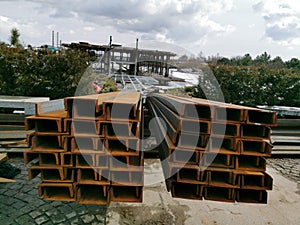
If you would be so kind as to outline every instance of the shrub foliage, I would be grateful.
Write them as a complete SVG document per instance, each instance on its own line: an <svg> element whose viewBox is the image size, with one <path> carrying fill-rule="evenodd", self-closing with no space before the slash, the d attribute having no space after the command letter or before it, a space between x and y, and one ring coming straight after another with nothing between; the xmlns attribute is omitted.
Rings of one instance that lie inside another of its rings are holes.
<svg viewBox="0 0 300 225"><path fill-rule="evenodd" d="M42 49L39 50L14 48L8 46L4 44L0 44L0 95L11 95L38 96L42 97L46 96L52 99L61 98L68 96L73 96L81 77L91 61L91 58L89 54L81 51L67 50L53 52L48 50Z"/></svg>
<svg viewBox="0 0 300 225"><path fill-rule="evenodd" d="M264 66L255 67L243 66L212 65L210 66L211 72L214 74L219 84L224 96L225 101L229 103L246 105L250 106L261 105L271 105L300 106L300 71L289 69L271 69ZM185 88L187 89L185 90L195 97L206 98L201 87L201 82L205 81L205 76L198 86Z"/></svg>

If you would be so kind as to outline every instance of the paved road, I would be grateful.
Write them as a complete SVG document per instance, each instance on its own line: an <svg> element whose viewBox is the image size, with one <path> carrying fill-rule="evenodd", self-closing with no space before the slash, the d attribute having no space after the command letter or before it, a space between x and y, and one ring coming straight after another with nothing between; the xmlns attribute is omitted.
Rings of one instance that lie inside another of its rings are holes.
<svg viewBox="0 0 300 225"><path fill-rule="evenodd" d="M23 162L23 158L11 158L8 162L14 165L22 170L20 174L15 177L16 183L0 183L0 224L3 225L16 224L25 225L36 224L41 225L60 224L64 225L73 224L105 224L107 207L96 205L80 205L75 203L52 201L45 201L38 197L37 187L40 182L40 177L36 177L36 178L28 182L27 166Z"/></svg>

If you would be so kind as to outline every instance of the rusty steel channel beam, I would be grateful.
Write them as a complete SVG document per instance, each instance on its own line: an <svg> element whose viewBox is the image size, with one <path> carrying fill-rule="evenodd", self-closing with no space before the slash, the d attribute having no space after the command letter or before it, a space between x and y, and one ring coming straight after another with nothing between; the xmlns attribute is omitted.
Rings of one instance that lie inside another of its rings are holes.
<svg viewBox="0 0 300 225"><path fill-rule="evenodd" d="M265 110L251 109L247 109L247 112L246 123L251 124L259 124L269 126L277 126L277 116L275 112L273 112Z"/></svg>
<svg viewBox="0 0 300 225"><path fill-rule="evenodd" d="M41 180L44 182L55 182L70 183L74 182L74 169L70 168L65 168L61 166L42 166L34 165L28 168L29 180L30 178L30 180L37 176L40 172L41 174Z"/></svg>
<svg viewBox="0 0 300 225"><path fill-rule="evenodd" d="M116 95L114 99L106 100L103 104L103 108L105 115L106 120L120 120L135 121L139 121L141 118L141 106L142 108L141 99L141 94L138 92L121 92Z"/></svg>
<svg viewBox="0 0 300 225"><path fill-rule="evenodd" d="M173 127L175 128L177 132L181 130L181 124L180 122L182 118L179 115L175 113L165 105L163 104L155 98L149 98L149 100L155 107L158 112L159 110L160 115L164 115L164 116L169 122L172 126Z"/></svg>
<svg viewBox="0 0 300 225"><path fill-rule="evenodd" d="M227 137L239 137L240 135L240 124L228 123L220 123L213 122L211 125L211 134L214 135L223 135ZM225 127L225 131L224 129Z"/></svg>
<svg viewBox="0 0 300 225"><path fill-rule="evenodd" d="M238 139L234 137L220 136L214 136L212 135L209 137L208 150L211 154L212 153L235 154L234 155L240 154L240 148L239 144Z"/></svg>
<svg viewBox="0 0 300 225"><path fill-rule="evenodd" d="M196 150L203 151L207 150L209 142L209 135L201 135L193 133L184 133L182 132L179 138L178 144L177 146L181 148L192 149Z"/></svg>
<svg viewBox="0 0 300 225"><path fill-rule="evenodd" d="M218 152L220 153L204 153L200 162L200 166L204 168L210 168L208 169L214 168L233 169L236 167L237 155L227 154L222 153Z"/></svg>
<svg viewBox="0 0 300 225"><path fill-rule="evenodd" d="M264 157L256 156L249 156L241 155L236 157L236 164L235 168L238 170L255 171L262 172L266 171L266 160Z"/></svg>
<svg viewBox="0 0 300 225"><path fill-rule="evenodd" d="M224 169L220 169L218 168L213 170L211 169L207 171L208 175L208 186L211 187L233 188L238 188L241 186L239 177L240 178L233 170L227 169L229 170Z"/></svg>
<svg viewBox="0 0 300 225"><path fill-rule="evenodd" d="M211 132L210 128L211 130L210 122L206 121L202 121L198 119L189 119L183 118L176 114L170 109L156 99L154 98L150 98L150 100L149 100L155 108L155 109L157 113L166 123L169 136L172 137L173 143L176 144L179 136L181 132L187 133L198 134L210 134Z"/></svg>
<svg viewBox="0 0 300 225"><path fill-rule="evenodd" d="M249 139L241 139L239 140L240 144L240 151L241 155L264 156L262 157L271 157L272 151L272 146L269 141L265 140Z"/></svg>
<svg viewBox="0 0 300 225"><path fill-rule="evenodd" d="M171 191L172 197L177 198L182 198L194 200L202 200L203 198L203 193L204 187L201 185L197 184L193 184L177 182L173 182L172 185Z"/></svg>
<svg viewBox="0 0 300 225"><path fill-rule="evenodd" d="M253 203L258 204L256 203L267 204L268 198L267 191L263 190L254 190L244 189L240 189L236 191L236 198L237 202Z"/></svg>
<svg viewBox="0 0 300 225"><path fill-rule="evenodd" d="M112 185L119 185L138 186L143 186L144 184L144 172L142 167L140 170L121 170L111 169L110 172L110 180Z"/></svg>
<svg viewBox="0 0 300 225"><path fill-rule="evenodd" d="M109 137L111 138L106 138L105 142L105 146L107 153L108 151L110 155L115 156L122 155L139 156L140 152L140 140L136 138L125 138L115 137L113 138Z"/></svg>
<svg viewBox="0 0 300 225"><path fill-rule="evenodd" d="M57 100L53 100L42 102L40 102L36 104L36 111L35 116L40 117L48 117L59 118L67 118L67 112L64 107L64 99L55 99Z"/></svg>
<svg viewBox="0 0 300 225"><path fill-rule="evenodd" d="M139 137L140 133L140 122L127 122L109 121L99 121L97 124L97 133L102 137Z"/></svg>
<svg viewBox="0 0 300 225"><path fill-rule="evenodd" d="M143 166L144 162L144 154L141 150L142 144L140 138L142 130L142 118L141 111L142 107L140 93L110 93L97 95L67 98L63 100L64 105L63 112L54 109L60 109L62 101L53 102L46 105L39 105L38 116L26 118L27 129L33 128L37 131L28 137L32 149L24 153L25 164L38 157L38 163L28 168L28 174L30 179L41 173L41 182L38 193L47 200L70 201L76 201L80 204L95 204L108 205L112 196L114 201L131 202L142 202L144 178ZM128 109L128 114L122 112ZM71 190L71 186L76 188Z"/></svg>
<svg viewBox="0 0 300 225"><path fill-rule="evenodd" d="M164 115L164 116L174 128L177 132L178 133L180 133L180 131L194 133L206 134L210 134L210 122L203 120L202 121L198 119L189 119L181 117L172 111L172 110L162 103L155 98L149 98L149 99L156 108L161 112L159 113Z"/></svg>
<svg viewBox="0 0 300 225"><path fill-rule="evenodd" d="M268 126L277 126L277 117L276 112L262 109L244 106L226 103L215 101L208 100L196 98L185 98L177 96L168 95L166 96L171 97L192 102L197 103L205 104L206 103L210 105L215 108L214 113L214 121L226 120L226 121L242 123L253 124L258 124ZM226 119L224 115L224 111L226 115Z"/></svg>
<svg viewBox="0 0 300 225"><path fill-rule="evenodd" d="M36 111L35 115L38 117L48 117L48 115L52 115L56 114L58 115L62 115L61 113L62 111L66 112L64 108L64 99L57 99L55 100L51 100L43 102L38 102L36 105ZM64 115L66 115L65 113Z"/></svg>
<svg viewBox="0 0 300 225"><path fill-rule="evenodd" d="M109 187L108 185L90 184L76 184L76 201L80 204L90 204L105 205L109 204L110 200L110 194Z"/></svg>
<svg viewBox="0 0 300 225"><path fill-rule="evenodd" d="M187 133L193 133L204 134L209 134L212 132L211 129L211 123L206 121L197 121L189 119L182 119L181 122L181 131Z"/></svg>
<svg viewBox="0 0 300 225"><path fill-rule="evenodd" d="M32 150L42 151L43 150L50 150L57 151L59 152L64 151L62 141L62 137L61 135L51 134L38 134L40 135L35 135L31 137Z"/></svg>
<svg viewBox="0 0 300 225"><path fill-rule="evenodd" d="M72 202L75 201L75 197L74 186L73 184L65 183L40 183L38 187L38 192L39 196L43 196L43 199L53 201L53 200L60 201L68 201Z"/></svg>
<svg viewBox="0 0 300 225"><path fill-rule="evenodd" d="M204 199L207 200L217 201L226 202L235 202L236 190L233 188L214 187L205 187L204 190Z"/></svg>
<svg viewBox="0 0 300 225"><path fill-rule="evenodd" d="M158 115L157 113L154 109L154 107L151 102L148 102L151 114L153 115L155 126L154 125L155 133L156 137L160 137L161 141L161 143L159 143L159 147L161 150L159 151L159 155L161 160L166 159L176 147L172 142L169 136L165 133L164 132L165 129L162 123L163 122L158 119Z"/></svg>
<svg viewBox="0 0 300 225"><path fill-rule="evenodd" d="M152 106L155 108L153 108L158 116L165 122L166 128L167 133L171 140L174 145L176 145L178 141L179 132L177 131L176 126L174 127L167 118L162 112L159 108L160 107L156 106L153 102ZM152 104L152 101L151 102Z"/></svg>
<svg viewBox="0 0 300 225"><path fill-rule="evenodd" d="M241 125L241 137L246 138L258 138L270 140L271 134L271 130L269 127L258 125L251 125L245 124L247 125L242 124L244 125Z"/></svg>
<svg viewBox="0 0 300 225"><path fill-rule="evenodd" d="M273 179L270 175L265 172L245 171L240 171L238 170L234 172L240 177L240 187L241 189L256 190L272 190L273 188Z"/></svg>
<svg viewBox="0 0 300 225"><path fill-rule="evenodd" d="M167 160L163 168L165 172L166 177L170 177L171 179L169 180L174 181L175 181L183 183L188 183L197 184L208 185L207 173L203 170L197 165L186 165L181 163L167 162Z"/></svg>
<svg viewBox="0 0 300 225"><path fill-rule="evenodd" d="M39 166L41 170L41 178L42 182L57 182L68 183L72 183L74 182L75 170L71 168L65 168L61 166Z"/></svg>
<svg viewBox="0 0 300 225"><path fill-rule="evenodd" d="M42 166L53 166L60 165L60 154L61 153L48 151L49 152L41 151L33 151L29 149L24 152L24 163L27 164L34 159L38 158L39 160L39 165Z"/></svg>
<svg viewBox="0 0 300 225"><path fill-rule="evenodd" d="M64 136L63 140L64 148L65 151L76 153L82 152L83 153L93 153L91 154L98 153L105 153L105 146L104 148L105 142L105 138L101 138L92 136L81 136L77 137L69 136Z"/></svg>
<svg viewBox="0 0 300 225"><path fill-rule="evenodd" d="M178 148L174 151L173 151L171 156L170 157L170 161L174 162L175 163L181 163L195 165L199 165L201 160L202 160L203 151L196 151L189 149L184 149Z"/></svg>
<svg viewBox="0 0 300 225"><path fill-rule="evenodd" d="M210 107L211 117L211 121L216 122L227 123L225 122L234 123L241 123L245 121L245 110L243 107L236 105L229 104L215 101L197 98L185 97L176 96L170 95L168 93L167 97L175 99L182 101L189 102L190 104L199 105L205 105Z"/></svg>
<svg viewBox="0 0 300 225"><path fill-rule="evenodd" d="M70 168L74 168L76 165L76 159L75 154L74 154L71 152L62 152L64 153L60 153L61 164L63 167Z"/></svg>
<svg viewBox="0 0 300 225"><path fill-rule="evenodd" d="M143 187L141 186L126 186L116 185L112 185L110 189L111 197L111 201L116 202L142 202L143 200Z"/></svg>
<svg viewBox="0 0 300 225"><path fill-rule="evenodd" d="M127 170L137 170L139 171L141 167L142 167L144 163L144 159L143 152L140 152L140 155L138 156L123 155L113 156L109 158L110 160L110 170L122 170L120 169Z"/></svg>
<svg viewBox="0 0 300 225"><path fill-rule="evenodd" d="M65 109L67 112L67 116L70 118L75 118L77 119L82 118L80 119L85 118L89 119L97 117L99 118L103 118L104 114L103 107L103 101L115 98L118 94L118 92L110 92L112 93L96 94L92 95L80 96L70 97L64 98L64 105Z"/></svg>
<svg viewBox="0 0 300 225"><path fill-rule="evenodd" d="M76 168L80 168L85 169L92 168L90 167L97 168L108 169L110 166L110 158L108 155L104 154L100 154L94 153L96 154L86 153L77 153L79 154L75 154L76 160Z"/></svg>
<svg viewBox="0 0 300 225"><path fill-rule="evenodd" d="M154 98L158 100L175 113L180 116L184 118L191 118L201 120L206 120L210 121L212 118L212 114L211 110L212 110L209 104L195 104L194 102L190 102L184 99L182 99L176 98L170 95L152 94L149 99Z"/></svg>
<svg viewBox="0 0 300 225"><path fill-rule="evenodd" d="M30 116L25 118L25 130L35 130L36 133L43 133L62 134L63 132L63 118L45 117Z"/></svg>
<svg viewBox="0 0 300 225"><path fill-rule="evenodd" d="M73 119L68 121L69 125L68 130L70 130L70 132L69 132L71 136L77 136L75 137L82 136L89 136L87 137L94 136L98 136L97 121L90 119L92 120L77 119Z"/></svg>
<svg viewBox="0 0 300 225"><path fill-rule="evenodd" d="M196 184L208 185L208 179L206 171L201 170L198 166L185 165L184 167L182 164L176 174L176 181L183 183ZM174 168L175 167L171 168L174 169ZM175 168L176 170L176 167Z"/></svg>
<svg viewBox="0 0 300 225"><path fill-rule="evenodd" d="M110 179L109 181L110 176L110 172L109 169L99 169L91 168L88 168L84 169L78 169L77 172L77 184L91 184L99 185L97 184L104 185L110 185Z"/></svg>

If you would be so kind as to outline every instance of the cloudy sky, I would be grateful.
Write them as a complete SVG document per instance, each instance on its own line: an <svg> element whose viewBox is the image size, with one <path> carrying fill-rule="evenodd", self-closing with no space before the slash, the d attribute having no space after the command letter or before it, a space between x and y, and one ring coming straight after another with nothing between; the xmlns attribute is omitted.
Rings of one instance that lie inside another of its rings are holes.
<svg viewBox="0 0 300 225"><path fill-rule="evenodd" d="M147 47L154 43L161 49L163 43L168 43L166 50L171 50L170 47L183 48L196 55L202 52L205 56L218 55L229 57L239 56L249 53L253 57L266 51L274 57L281 56L285 61L295 57L300 58L300 3L296 0L215 0L208 1L204 0L63 0L59 1L53 0L0 0L0 41L9 42L10 30L15 27L20 31L22 43L26 45L40 46L44 44L51 44L51 36L52 30L59 33L60 38L64 43L84 41L96 44L108 44L110 35L113 35L113 42L126 46L133 44L138 37L141 46Z"/></svg>

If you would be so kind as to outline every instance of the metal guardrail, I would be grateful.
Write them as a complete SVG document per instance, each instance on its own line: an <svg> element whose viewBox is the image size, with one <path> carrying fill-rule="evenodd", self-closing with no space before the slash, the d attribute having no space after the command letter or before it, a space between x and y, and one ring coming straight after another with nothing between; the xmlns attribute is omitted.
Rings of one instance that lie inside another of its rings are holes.
<svg viewBox="0 0 300 225"><path fill-rule="evenodd" d="M24 120L25 116L34 115L36 114L37 106L39 104L44 103L49 101L49 98L41 97L35 97L13 96L6 96L0 95L0 109L3 110L0 115L0 152L22 152L27 147L25 142L28 134L32 133L32 131L25 131L24 124Z"/></svg>
<svg viewBox="0 0 300 225"><path fill-rule="evenodd" d="M278 126L272 128L271 140L273 145L272 155L300 155L300 119L279 119L278 122Z"/></svg>

